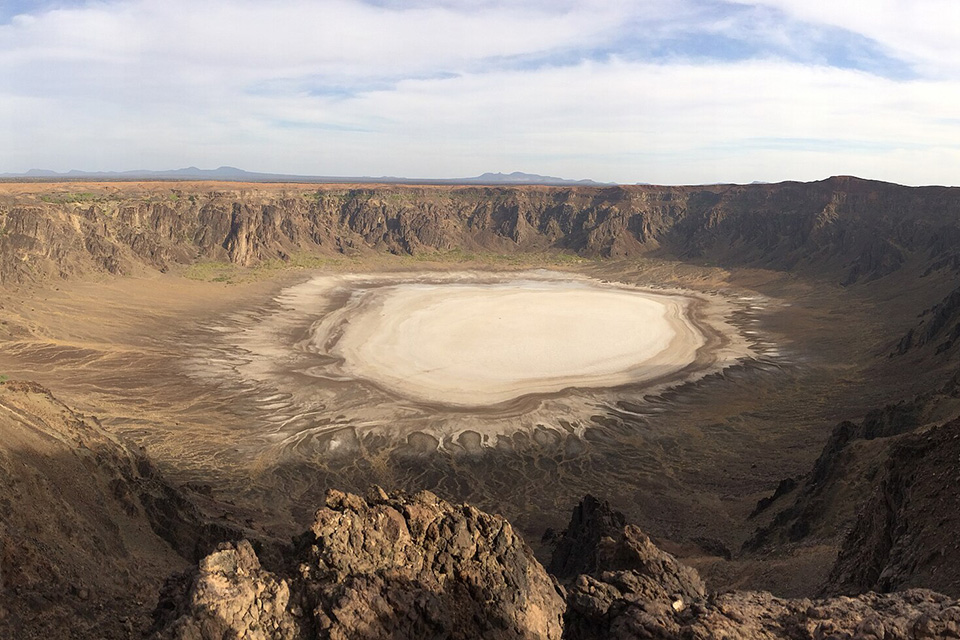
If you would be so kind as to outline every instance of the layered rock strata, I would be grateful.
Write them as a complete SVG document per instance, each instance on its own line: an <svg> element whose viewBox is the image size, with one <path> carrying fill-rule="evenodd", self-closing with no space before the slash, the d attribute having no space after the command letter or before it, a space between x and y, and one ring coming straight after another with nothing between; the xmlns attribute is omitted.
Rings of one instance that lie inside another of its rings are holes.
<svg viewBox="0 0 960 640"><path fill-rule="evenodd" d="M93 271L123 273L146 267L164 270L199 260L222 260L246 266L299 254L328 255L372 251L408 254L448 250L510 252L559 249L587 256L628 257L656 250L678 259L710 259L729 265L746 265L827 275L845 284L877 279L919 258L929 271L957 272L960 237L960 190L940 187L914 188L837 176L820 182L761 185L570 187L462 187L259 185L200 183L18 185L0 190L0 284Z"/></svg>

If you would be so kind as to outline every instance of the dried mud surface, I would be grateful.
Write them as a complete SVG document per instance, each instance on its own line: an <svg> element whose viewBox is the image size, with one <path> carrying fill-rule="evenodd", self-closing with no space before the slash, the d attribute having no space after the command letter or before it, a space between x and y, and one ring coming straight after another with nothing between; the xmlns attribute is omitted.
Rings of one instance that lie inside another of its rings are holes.
<svg viewBox="0 0 960 640"><path fill-rule="evenodd" d="M476 407L495 405L528 395L560 392L569 388L598 388L645 383L665 379L693 366L706 340L690 318L691 299L678 295L662 295L634 288L614 287L551 271L508 275L489 274L482 282L469 272L444 276L421 274L378 280L360 276L367 286L342 278L332 282L322 277L306 283L301 297L311 298L311 289L328 290L327 298L346 294L346 303L314 323L308 349L319 356L337 359L340 376L366 379L399 396L437 404ZM331 375L318 366L317 377L327 380Z"/></svg>

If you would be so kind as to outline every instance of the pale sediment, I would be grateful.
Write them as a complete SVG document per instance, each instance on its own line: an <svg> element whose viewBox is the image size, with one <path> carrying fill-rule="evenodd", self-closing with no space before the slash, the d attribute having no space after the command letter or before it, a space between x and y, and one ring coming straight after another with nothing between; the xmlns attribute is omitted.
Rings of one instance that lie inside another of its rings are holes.
<svg viewBox="0 0 960 640"><path fill-rule="evenodd" d="M393 393L421 401L470 406L495 404L528 394L552 393L573 387L597 388L654 381L674 374L693 363L706 339L688 317L690 298L586 282L525 279L493 283L406 283L366 290L355 300L346 316L336 316L317 326L312 345L342 359L342 371L350 376L366 379Z"/></svg>
<svg viewBox="0 0 960 640"><path fill-rule="evenodd" d="M508 273L483 271L323 274L284 289L273 301L254 311L231 315L211 326L188 365L191 375L215 382L222 391L255 399L256 406L242 409L262 423L248 432L247 451L271 450L280 459L347 454L358 449L360 438L381 437L406 451L477 450L506 443L501 436L536 431L549 440L566 433L581 435L612 407L646 405L642 412L660 411L646 400L674 386L712 374L752 356L753 350L731 319L741 305L724 295L680 290L655 289L602 281L575 273L538 270Z"/></svg>

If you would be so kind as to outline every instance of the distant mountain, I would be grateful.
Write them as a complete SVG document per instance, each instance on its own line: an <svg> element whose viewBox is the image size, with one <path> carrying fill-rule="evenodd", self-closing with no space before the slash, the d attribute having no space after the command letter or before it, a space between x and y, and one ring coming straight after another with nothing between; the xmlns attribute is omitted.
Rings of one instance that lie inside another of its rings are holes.
<svg viewBox="0 0 960 640"><path fill-rule="evenodd" d="M208 181L340 183L363 183L473 185L546 185L569 186L612 186L616 183L602 183L590 180L575 180L520 172L506 173L485 173L477 177L438 179L425 179L384 176L377 177L365 176L316 176L251 172L234 167L222 166L216 169L202 169L193 166L185 168L159 171L137 170L118 172L91 172L76 170L61 173L42 169L32 169L24 173L0 173L0 179L81 180L195 180Z"/></svg>
<svg viewBox="0 0 960 640"><path fill-rule="evenodd" d="M488 172L476 177L455 180L451 182L470 184L525 184L548 185L612 186L617 183L602 183L587 179L577 180L519 172L513 172L509 174Z"/></svg>

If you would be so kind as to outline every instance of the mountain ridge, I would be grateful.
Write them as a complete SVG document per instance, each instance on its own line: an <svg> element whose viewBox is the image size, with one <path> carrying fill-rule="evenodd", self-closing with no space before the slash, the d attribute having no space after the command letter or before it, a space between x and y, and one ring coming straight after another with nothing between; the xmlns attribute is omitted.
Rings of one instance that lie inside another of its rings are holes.
<svg viewBox="0 0 960 640"><path fill-rule="evenodd" d="M209 181L330 183L335 184L424 184L457 185L464 184L497 185L616 186L611 182L600 182L588 179L571 179L517 171L509 173L487 172L477 176L461 178L412 178L392 176L322 176L248 171L240 168L225 165L214 169L201 169L195 166L169 170L87 171L74 169L64 172L34 168L22 173L10 172L0 174L0 179L79 180L84 179L123 180L194 180Z"/></svg>

